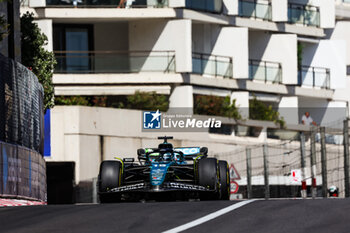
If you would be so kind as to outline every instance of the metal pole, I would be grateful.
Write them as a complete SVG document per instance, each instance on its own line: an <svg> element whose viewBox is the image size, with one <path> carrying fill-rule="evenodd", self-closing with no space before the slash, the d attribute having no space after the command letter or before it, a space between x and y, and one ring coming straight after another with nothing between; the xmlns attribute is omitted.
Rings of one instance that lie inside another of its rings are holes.
<svg viewBox="0 0 350 233"><path fill-rule="evenodd" d="M264 62L265 70L265 80L264 80L266 84L267 80L267 68L266 61Z"/></svg>
<svg viewBox="0 0 350 233"><path fill-rule="evenodd" d="M344 184L345 190L345 196L346 198L350 197L349 182L349 132L348 128L349 126L348 122L349 120L348 118L344 120L344 126L343 130L344 136L344 174L344 178L345 186Z"/></svg>
<svg viewBox="0 0 350 233"><path fill-rule="evenodd" d="M311 132L311 157L310 155L311 163L311 169L312 187L312 198L314 199L317 195L316 175L316 143L315 139L316 133L317 132L315 127L312 127Z"/></svg>
<svg viewBox="0 0 350 233"><path fill-rule="evenodd" d="M327 157L326 150L325 133L325 127L321 127L320 129L321 145L321 155L322 173L322 194L324 198L327 198L327 191L328 193L327 186Z"/></svg>
<svg viewBox="0 0 350 233"><path fill-rule="evenodd" d="M248 199L251 199L252 198L252 194L251 177L251 148L246 148L246 158L247 174L247 193Z"/></svg>
<svg viewBox="0 0 350 233"><path fill-rule="evenodd" d="M303 132L301 132L300 135L300 141L301 159L301 169L302 185L301 194L302 198L306 198L307 196L307 189L305 175L305 136Z"/></svg>
<svg viewBox="0 0 350 233"><path fill-rule="evenodd" d="M218 61L217 60L217 56L215 56L215 77L219 76L217 74L217 65Z"/></svg>
<svg viewBox="0 0 350 233"><path fill-rule="evenodd" d="M267 160L268 153L267 146L265 143L263 146L263 151L264 167L264 176L265 192L265 199L269 199L270 195L269 182L269 173L268 158Z"/></svg>

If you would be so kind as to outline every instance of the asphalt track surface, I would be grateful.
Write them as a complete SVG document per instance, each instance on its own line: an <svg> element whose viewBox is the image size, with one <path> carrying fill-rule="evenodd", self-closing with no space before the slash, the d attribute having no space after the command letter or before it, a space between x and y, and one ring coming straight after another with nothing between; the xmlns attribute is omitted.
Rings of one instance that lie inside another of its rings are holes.
<svg viewBox="0 0 350 233"><path fill-rule="evenodd" d="M217 212L240 202L236 201L213 201L197 202L170 202L148 203L127 203L95 205L59 205L16 207L8 207L0 208L0 232L33 233L43 232L47 233L62 232L66 233L73 232L138 232L144 233L164 232ZM350 233L350 199L323 199L319 200L257 200L221 215L215 218L183 231L187 233L191 232L240 233L297 233L301 232L310 233Z"/></svg>

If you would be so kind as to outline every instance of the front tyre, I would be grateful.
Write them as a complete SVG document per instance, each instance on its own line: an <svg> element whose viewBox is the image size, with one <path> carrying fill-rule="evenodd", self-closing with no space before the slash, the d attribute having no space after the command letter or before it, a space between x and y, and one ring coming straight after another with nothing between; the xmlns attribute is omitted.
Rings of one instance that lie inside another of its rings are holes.
<svg viewBox="0 0 350 233"><path fill-rule="evenodd" d="M217 159L213 158L206 158L198 161L198 184L207 188L211 190L213 190L213 192L204 192L200 193L200 199L203 200L211 200L218 199L219 195L219 190L217 189L218 185L218 163Z"/></svg>
<svg viewBox="0 0 350 233"><path fill-rule="evenodd" d="M105 193L114 188L120 187L121 183L122 175L122 164L118 161L103 161L100 166L99 181L99 194L100 202L103 203L117 202L120 201L120 194L116 193Z"/></svg>
<svg viewBox="0 0 350 233"><path fill-rule="evenodd" d="M220 160L219 163L220 182L220 191L221 195L220 199L223 200L229 200L230 196L230 186L229 169L228 162Z"/></svg>

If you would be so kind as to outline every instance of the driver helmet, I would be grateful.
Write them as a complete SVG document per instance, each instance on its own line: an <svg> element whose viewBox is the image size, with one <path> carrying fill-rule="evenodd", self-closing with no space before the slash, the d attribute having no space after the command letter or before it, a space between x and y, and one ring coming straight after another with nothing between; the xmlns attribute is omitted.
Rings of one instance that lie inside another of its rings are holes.
<svg viewBox="0 0 350 233"><path fill-rule="evenodd" d="M164 153L163 158L166 162L167 161L171 160L171 153L167 152L168 153Z"/></svg>
<svg viewBox="0 0 350 233"><path fill-rule="evenodd" d="M333 185L334 186L331 186L328 190L330 198L331 197L338 197L338 188L337 187Z"/></svg>

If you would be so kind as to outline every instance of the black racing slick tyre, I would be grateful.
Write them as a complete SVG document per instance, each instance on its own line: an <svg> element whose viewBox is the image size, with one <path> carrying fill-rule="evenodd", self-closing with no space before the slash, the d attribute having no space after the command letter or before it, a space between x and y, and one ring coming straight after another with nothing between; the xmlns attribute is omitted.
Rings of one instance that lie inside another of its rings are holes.
<svg viewBox="0 0 350 233"><path fill-rule="evenodd" d="M200 193L200 199L203 200L209 200L218 199L218 193L219 193L217 189L218 179L218 163L217 159L213 158L206 158L198 161L198 184L207 188L211 190L213 190L213 192L206 192Z"/></svg>
<svg viewBox="0 0 350 233"><path fill-rule="evenodd" d="M120 201L120 194L116 193L105 193L114 188L118 188L121 184L122 174L122 164L118 161L103 161L100 166L99 181L99 194L100 202L103 203L116 202Z"/></svg>
<svg viewBox="0 0 350 233"><path fill-rule="evenodd" d="M225 161L220 160L219 163L220 184L220 192L221 196L220 199L223 200L229 200L230 196L230 185L229 168L228 163Z"/></svg>

